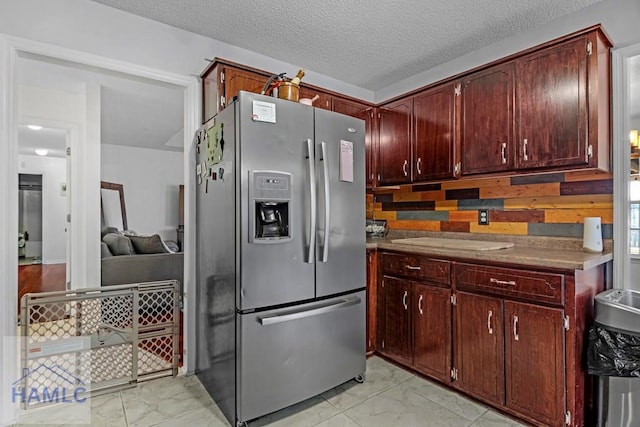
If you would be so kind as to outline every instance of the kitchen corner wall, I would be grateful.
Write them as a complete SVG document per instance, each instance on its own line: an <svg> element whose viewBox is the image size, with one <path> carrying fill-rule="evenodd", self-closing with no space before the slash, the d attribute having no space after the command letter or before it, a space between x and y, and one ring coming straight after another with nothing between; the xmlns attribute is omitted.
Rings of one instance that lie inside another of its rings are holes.
<svg viewBox="0 0 640 427"><path fill-rule="evenodd" d="M367 194L367 218L386 219L391 230L453 231L458 232L563 237L583 237L583 217L602 217L603 239L613 238L613 183L612 174L598 171L572 171L534 175L445 181L438 183L416 184L386 189L378 189L373 193ZM489 209L490 225L478 225L478 209Z"/></svg>

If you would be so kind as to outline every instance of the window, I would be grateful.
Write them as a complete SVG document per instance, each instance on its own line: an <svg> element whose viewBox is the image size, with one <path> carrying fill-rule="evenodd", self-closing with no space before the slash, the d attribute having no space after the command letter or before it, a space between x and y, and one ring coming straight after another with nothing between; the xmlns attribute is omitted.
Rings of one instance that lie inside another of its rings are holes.
<svg viewBox="0 0 640 427"><path fill-rule="evenodd" d="M630 205L629 218L629 237L630 255L640 255L640 176L632 176L630 183L629 196L630 200L629 207Z"/></svg>

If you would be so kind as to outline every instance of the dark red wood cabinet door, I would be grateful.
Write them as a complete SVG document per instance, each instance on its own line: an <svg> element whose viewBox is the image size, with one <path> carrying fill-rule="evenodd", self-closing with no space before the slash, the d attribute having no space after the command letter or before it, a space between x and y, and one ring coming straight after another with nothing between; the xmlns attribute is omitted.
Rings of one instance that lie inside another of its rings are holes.
<svg viewBox="0 0 640 427"><path fill-rule="evenodd" d="M564 331L563 313L561 309L551 308L509 301L505 301L506 337L505 349L506 361L506 405L549 426L564 426L565 401L564 396Z"/></svg>
<svg viewBox="0 0 640 427"><path fill-rule="evenodd" d="M461 173L465 175L509 170L514 167L515 148L514 139L514 63L508 63L503 65L495 67L476 73L464 78L461 87L461 124L460 129L461 159Z"/></svg>
<svg viewBox="0 0 640 427"><path fill-rule="evenodd" d="M313 102L313 106L319 108L327 110L332 110L332 96L328 93L304 86L300 86L299 93L299 99L306 98L313 99L317 94L319 97L317 100Z"/></svg>
<svg viewBox="0 0 640 427"><path fill-rule="evenodd" d="M385 294L385 326L384 337L381 351L391 357L405 363L411 363L412 359L411 332L411 315L412 295L411 282L386 276L383 276L383 291Z"/></svg>
<svg viewBox="0 0 640 427"><path fill-rule="evenodd" d="M413 146L413 182L437 179L450 178L454 177L454 163L455 109L454 84L445 84L426 91L414 97L413 127L414 131Z"/></svg>
<svg viewBox="0 0 640 427"><path fill-rule="evenodd" d="M422 373L433 376L445 382L450 382L451 354L451 305L450 301L451 293L450 289L414 283L415 294L413 299L414 333L414 367Z"/></svg>
<svg viewBox="0 0 640 427"><path fill-rule="evenodd" d="M377 168L379 176L378 183L382 185L389 184L399 184L411 182L411 168L412 164L410 151L412 99L402 99L378 108L378 164Z"/></svg>
<svg viewBox="0 0 640 427"><path fill-rule="evenodd" d="M335 97L333 100L333 111L361 119L365 121L365 154L366 184L367 188L371 188L375 186L375 175L376 153L374 146L373 134L374 124L374 108L362 103L345 99Z"/></svg>
<svg viewBox="0 0 640 427"><path fill-rule="evenodd" d="M455 366L458 372L458 378L456 386L470 393L500 405L504 404L504 350L503 319L503 305L500 299L466 293L458 291L456 298L455 314L456 318L456 359Z"/></svg>
<svg viewBox="0 0 640 427"><path fill-rule="evenodd" d="M249 92L260 93L269 77L253 72L230 67L225 67L224 69L225 77L224 75L225 89L224 91L225 101L224 105L221 105L221 109L230 104L235 96L237 96L239 91L243 90Z"/></svg>
<svg viewBox="0 0 640 427"><path fill-rule="evenodd" d="M588 165L587 150L587 128L588 120L587 97L588 93L587 80L587 37L575 40L525 56L516 62L516 103L518 134L518 148L517 164L518 168L531 168L559 166Z"/></svg>
<svg viewBox="0 0 640 427"><path fill-rule="evenodd" d="M372 250L367 250L367 264L366 268L367 280L367 298L366 321L366 325L367 353L375 351L377 324L376 320L377 306L377 277L376 273L377 255L376 251Z"/></svg>

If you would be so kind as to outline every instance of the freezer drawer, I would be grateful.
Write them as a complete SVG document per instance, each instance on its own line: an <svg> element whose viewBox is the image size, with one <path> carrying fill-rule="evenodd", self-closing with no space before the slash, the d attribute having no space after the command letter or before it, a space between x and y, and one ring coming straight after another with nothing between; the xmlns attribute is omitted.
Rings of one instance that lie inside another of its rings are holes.
<svg viewBox="0 0 640 427"><path fill-rule="evenodd" d="M239 315L238 327L237 400L237 421L248 421L307 399L347 381L365 372L365 293L363 291L337 298L264 312Z"/></svg>

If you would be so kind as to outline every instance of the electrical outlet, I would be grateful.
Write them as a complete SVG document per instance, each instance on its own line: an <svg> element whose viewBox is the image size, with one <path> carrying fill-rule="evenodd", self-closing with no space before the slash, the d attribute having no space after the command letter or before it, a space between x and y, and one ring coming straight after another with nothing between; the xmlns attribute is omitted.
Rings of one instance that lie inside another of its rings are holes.
<svg viewBox="0 0 640 427"><path fill-rule="evenodd" d="M488 209L482 209L478 210L478 224L481 225L488 225L489 223L489 213Z"/></svg>

